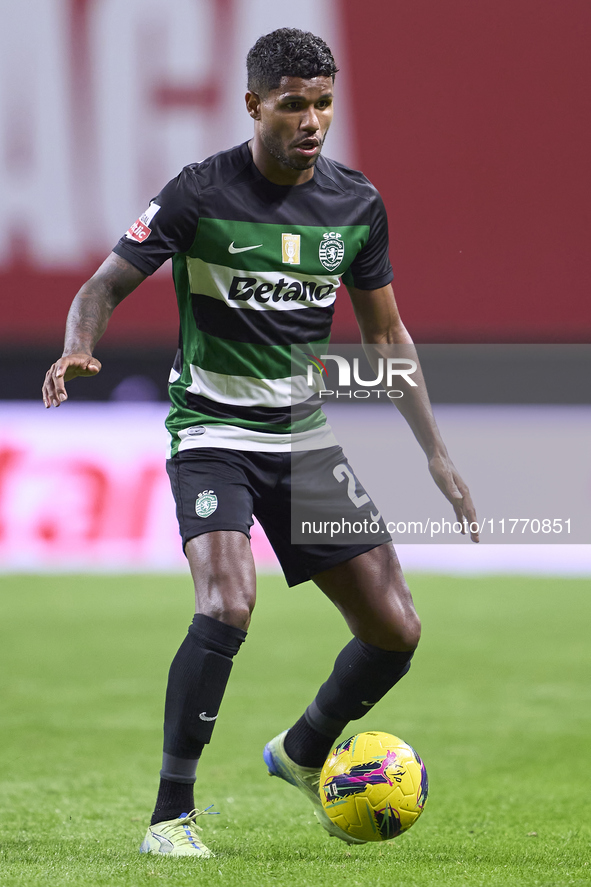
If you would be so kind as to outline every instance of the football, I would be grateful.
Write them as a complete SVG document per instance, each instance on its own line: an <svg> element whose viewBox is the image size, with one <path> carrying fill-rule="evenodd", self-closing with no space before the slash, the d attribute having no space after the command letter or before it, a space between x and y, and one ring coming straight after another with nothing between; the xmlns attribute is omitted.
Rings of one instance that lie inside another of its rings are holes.
<svg viewBox="0 0 591 887"><path fill-rule="evenodd" d="M337 744L323 766L320 779L320 795L323 806L331 821L350 836L361 841L371 842L389 840L410 828L420 815L426 803L428 791L428 780L425 766L413 748L398 737L384 732L363 732Z"/></svg>

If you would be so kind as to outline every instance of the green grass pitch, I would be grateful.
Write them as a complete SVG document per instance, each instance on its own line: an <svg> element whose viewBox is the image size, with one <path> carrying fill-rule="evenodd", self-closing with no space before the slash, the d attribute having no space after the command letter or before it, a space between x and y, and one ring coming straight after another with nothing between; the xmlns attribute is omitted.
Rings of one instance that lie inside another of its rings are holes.
<svg viewBox="0 0 591 887"><path fill-rule="evenodd" d="M417 748L430 775L430 797L423 816L408 833L388 843L351 847L328 837L315 822L307 802L293 788L267 776L261 755L265 741L292 723L311 699L349 635L339 616L311 584L289 591L278 577L262 577L251 632L237 659L212 744L199 766L198 806L214 803L222 815L205 820L204 838L217 857L207 861L139 856L137 851L153 804L159 770L163 697L167 668L193 614L190 579L181 577L3 577L0 629L0 887L54 887L103 885L111 887L244 885L357 885L419 887L431 885L580 885L591 881L590 816L591 705L589 684L591 587L590 581L560 578L414 576L410 581L425 632L411 671L401 684L351 731L375 729L396 733Z"/></svg>

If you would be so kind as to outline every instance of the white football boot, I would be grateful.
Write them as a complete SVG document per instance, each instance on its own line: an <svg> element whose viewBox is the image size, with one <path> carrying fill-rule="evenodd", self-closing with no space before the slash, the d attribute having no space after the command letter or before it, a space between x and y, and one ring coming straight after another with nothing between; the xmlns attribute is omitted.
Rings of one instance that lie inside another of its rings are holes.
<svg viewBox="0 0 591 887"><path fill-rule="evenodd" d="M264 749L263 756L270 776L277 776L297 788L312 802L315 815L321 825L330 835L338 838L350 844L363 844L367 842L352 837L348 835L334 823L329 818L322 805L319 792L319 787L321 768L311 768L298 765L289 758L284 747L284 740L288 731L284 731L269 742Z"/></svg>
<svg viewBox="0 0 591 887"><path fill-rule="evenodd" d="M199 828L195 823L196 818L206 812L195 809L187 814L182 814L178 818L153 824L149 826L145 837L140 847L140 853L163 854L176 857L185 856L191 856L203 858L209 858L215 856L204 844L199 834Z"/></svg>

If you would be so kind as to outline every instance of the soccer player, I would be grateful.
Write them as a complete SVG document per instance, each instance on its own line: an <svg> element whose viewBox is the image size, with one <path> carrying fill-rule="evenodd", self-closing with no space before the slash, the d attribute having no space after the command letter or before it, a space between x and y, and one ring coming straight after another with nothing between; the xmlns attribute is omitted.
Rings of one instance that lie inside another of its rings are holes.
<svg viewBox="0 0 591 887"><path fill-rule="evenodd" d="M339 276L347 286L365 344L413 345L398 312L391 285L386 213L378 193L364 176L320 154L333 116L333 88L337 69L329 47L318 37L295 29L281 29L260 38L248 53L246 107L255 124L252 140L187 167L160 192L73 301L68 317L63 355L47 372L43 393L46 408L66 401L65 382L76 376L93 376L102 367L92 353L115 307L166 260L171 257L180 316L180 345L170 377L171 409L166 423L172 441L167 463L184 547L195 585L196 614L170 668L165 704L163 764L155 808L141 851L174 855L211 856L197 829L193 791L198 761L211 736L234 659L245 639L255 601L255 574L248 533L256 514L275 549L290 587L310 578L342 613L354 637L337 656L333 671L298 721L266 745L263 756L270 772L301 790L312 802L316 816L329 833L351 841L327 819L318 794L319 771L334 742L349 721L360 718L406 674L420 635L420 623L392 544L373 540L355 544L293 546L290 541L290 467L300 453L312 460L311 486L332 482L319 497L346 497L346 486L335 481L334 469L351 471L313 396L291 417L292 375L289 345L319 354L327 345ZM397 403L427 456L429 470L460 521L476 519L468 490L452 464L434 420L422 377Z"/></svg>

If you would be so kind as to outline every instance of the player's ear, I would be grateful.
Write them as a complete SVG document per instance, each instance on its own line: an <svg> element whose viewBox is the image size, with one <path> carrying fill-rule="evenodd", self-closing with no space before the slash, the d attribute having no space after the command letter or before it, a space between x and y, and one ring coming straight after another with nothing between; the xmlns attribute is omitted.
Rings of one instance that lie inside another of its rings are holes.
<svg viewBox="0 0 591 887"><path fill-rule="evenodd" d="M259 95L253 92L248 91L245 96L246 105L248 113L253 119L258 120L260 119L260 109L261 101Z"/></svg>

